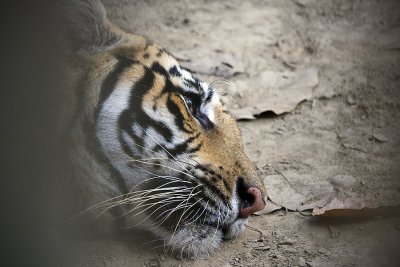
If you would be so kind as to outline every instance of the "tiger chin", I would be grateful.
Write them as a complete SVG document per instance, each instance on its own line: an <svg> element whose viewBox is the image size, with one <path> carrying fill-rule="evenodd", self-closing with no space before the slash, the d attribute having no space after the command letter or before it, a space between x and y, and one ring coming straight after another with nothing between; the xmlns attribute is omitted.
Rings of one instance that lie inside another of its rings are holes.
<svg viewBox="0 0 400 267"><path fill-rule="evenodd" d="M66 94L66 116L71 119L67 131L68 152L74 186L82 210L86 209L96 218L101 214L100 220L105 226L121 229L136 227L152 232L156 238L161 239L168 251L180 258L197 258L206 256L215 251L223 240L235 237L244 229L249 215L264 208L265 190L251 162L245 153L236 121L225 108L214 88L209 84L195 77L191 71L183 68L169 52L143 37L126 32L110 22L101 3L93 0L66 1L68 44L71 54Z"/></svg>

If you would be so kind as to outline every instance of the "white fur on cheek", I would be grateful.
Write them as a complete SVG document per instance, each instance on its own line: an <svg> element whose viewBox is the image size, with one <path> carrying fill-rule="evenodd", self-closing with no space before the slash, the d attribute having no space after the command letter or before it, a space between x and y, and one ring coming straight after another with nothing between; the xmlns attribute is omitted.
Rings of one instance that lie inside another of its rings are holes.
<svg viewBox="0 0 400 267"><path fill-rule="evenodd" d="M123 177L128 187L133 187L140 181L140 177L132 176L132 169L125 163L132 159L121 151L123 150L118 138L119 132L118 119L121 114L129 105L129 98L130 98L133 81L126 83L118 84L115 89L103 104L98 117L96 132L101 144L102 149L110 160L113 166L119 170Z"/></svg>
<svg viewBox="0 0 400 267"><path fill-rule="evenodd" d="M215 107L219 104L220 98L219 100L219 96L214 93L214 94L210 102L203 108L202 107L202 112L208 117L211 122L215 123Z"/></svg>

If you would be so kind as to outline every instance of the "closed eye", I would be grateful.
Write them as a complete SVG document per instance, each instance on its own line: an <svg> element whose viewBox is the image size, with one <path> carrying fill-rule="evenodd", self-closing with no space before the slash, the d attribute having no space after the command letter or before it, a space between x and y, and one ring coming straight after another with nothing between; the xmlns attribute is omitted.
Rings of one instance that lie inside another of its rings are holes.
<svg viewBox="0 0 400 267"><path fill-rule="evenodd" d="M191 98L187 96L183 96L183 98L187 108L194 117L196 111L196 107L194 102Z"/></svg>
<svg viewBox="0 0 400 267"><path fill-rule="evenodd" d="M200 109L200 105L201 105L199 97L195 95L194 96L190 95L182 95L182 97L185 103L188 110L195 119L206 129L208 129L213 128L214 124L210 121L206 114L202 113Z"/></svg>

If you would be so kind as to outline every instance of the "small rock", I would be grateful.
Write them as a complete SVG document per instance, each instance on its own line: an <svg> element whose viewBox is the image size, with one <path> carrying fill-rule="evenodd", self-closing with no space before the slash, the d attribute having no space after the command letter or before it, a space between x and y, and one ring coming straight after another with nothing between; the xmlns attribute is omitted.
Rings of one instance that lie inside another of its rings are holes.
<svg viewBox="0 0 400 267"><path fill-rule="evenodd" d="M342 143L342 146L345 148L358 151L365 153L367 153L368 152L366 148L362 147L360 147L353 145L350 143Z"/></svg>
<svg viewBox="0 0 400 267"><path fill-rule="evenodd" d="M324 248L322 248L318 250L318 252L326 256L330 255L330 251Z"/></svg>
<svg viewBox="0 0 400 267"><path fill-rule="evenodd" d="M293 253L297 253L297 250L294 248L288 247L290 248L285 248L284 252L285 251L286 252Z"/></svg>
<svg viewBox="0 0 400 267"><path fill-rule="evenodd" d="M306 266L306 262L304 258L302 257L300 257L298 263L298 265L302 267Z"/></svg>
<svg viewBox="0 0 400 267"><path fill-rule="evenodd" d="M252 254L249 252L245 252L247 253L243 254L242 258L246 261L250 260L252 258Z"/></svg>
<svg viewBox="0 0 400 267"><path fill-rule="evenodd" d="M276 258L277 258L277 255L275 253L271 253L270 255L269 253L269 257Z"/></svg>
<svg viewBox="0 0 400 267"><path fill-rule="evenodd" d="M353 96L352 95L348 95L347 99L347 103L350 105L356 105L356 102Z"/></svg>
<svg viewBox="0 0 400 267"><path fill-rule="evenodd" d="M293 245L296 241L291 239L285 238L284 240L279 242L278 245Z"/></svg>
<svg viewBox="0 0 400 267"><path fill-rule="evenodd" d="M271 246L260 246L258 247L253 248L256 250L265 251L272 249L269 247Z"/></svg>
<svg viewBox="0 0 400 267"><path fill-rule="evenodd" d="M381 134L377 133L374 133L370 139L371 139L378 142L383 143L385 143L389 141L389 139L385 136Z"/></svg>

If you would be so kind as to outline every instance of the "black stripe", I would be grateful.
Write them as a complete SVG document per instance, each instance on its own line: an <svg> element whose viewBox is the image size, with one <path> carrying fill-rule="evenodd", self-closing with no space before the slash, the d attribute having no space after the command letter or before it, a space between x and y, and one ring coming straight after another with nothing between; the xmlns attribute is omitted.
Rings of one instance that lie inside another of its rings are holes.
<svg viewBox="0 0 400 267"><path fill-rule="evenodd" d="M214 91L210 89L208 95L204 101L206 103L210 102L214 94Z"/></svg>
<svg viewBox="0 0 400 267"><path fill-rule="evenodd" d="M206 129L210 129L214 128L214 123L208 118L206 114L202 113L200 110L200 108L198 108L196 114L194 115L201 125Z"/></svg>
<svg viewBox="0 0 400 267"><path fill-rule="evenodd" d="M143 127L145 131L151 125L157 132L161 133L168 142L172 141L173 134L169 127L164 123L155 121L151 118L142 110L142 106L143 96L154 86L155 74L151 70L146 67L145 69L145 73L141 80L136 83L132 89L130 98L129 103L129 108L125 112L129 112L133 120L138 122L141 127Z"/></svg>
<svg viewBox="0 0 400 267"><path fill-rule="evenodd" d="M194 153L198 151L199 151L203 144L202 142L200 143L196 146L194 147L189 149L188 152L189 153Z"/></svg>
<svg viewBox="0 0 400 267"><path fill-rule="evenodd" d="M182 74L180 73L177 66L175 64L174 66L170 68L169 73L171 76L180 77L181 77Z"/></svg>
<svg viewBox="0 0 400 267"><path fill-rule="evenodd" d="M128 108L123 111L120 116L119 121L119 128L127 132L134 141L143 147L143 142L142 138L137 136L133 131L132 127L134 122L136 122L146 131L148 127L152 127L165 138L167 142L171 142L173 137L172 131L170 129L166 124L161 122L155 121L151 118L142 110L142 106L143 96L154 86L155 74L151 70L144 66L145 72L142 78L132 86L134 87L131 90L131 95L129 100L129 104Z"/></svg>
<svg viewBox="0 0 400 267"><path fill-rule="evenodd" d="M175 123L178 127L181 130L187 133L191 133L184 127L184 118L178 106L171 98L171 96L169 96L166 105L168 109L171 114L175 115Z"/></svg>
<svg viewBox="0 0 400 267"><path fill-rule="evenodd" d="M231 192L232 187L231 189L231 187L226 180L227 179L224 179L222 180L224 185L229 192Z"/></svg>
<svg viewBox="0 0 400 267"><path fill-rule="evenodd" d="M230 207L231 205L229 202L228 197L221 192L222 191L218 189L215 184L214 184L209 180L203 177L198 177L198 178L202 183L206 185L208 189L209 189L221 199L226 205Z"/></svg>
<svg viewBox="0 0 400 267"><path fill-rule="evenodd" d="M188 79L184 79L184 82L187 87L192 87L193 89L193 87L199 91L202 92L204 91L200 90L201 89L200 82L197 78L191 77L195 80L193 81Z"/></svg>
<svg viewBox="0 0 400 267"><path fill-rule="evenodd" d="M195 168L200 170L213 176L214 177L216 177L220 182L221 180L223 184L228 192L231 192L232 188L231 187L223 177L219 174L212 170L207 169L205 166L200 165L196 165ZM229 203L226 204L230 205ZM215 186L214 188L216 188Z"/></svg>
<svg viewBox="0 0 400 267"><path fill-rule="evenodd" d="M170 79L166 79L165 81L165 85L161 94L157 98L161 97L163 94L168 93L175 93L182 94L182 95L186 93L182 88L176 86L172 83Z"/></svg>
<svg viewBox="0 0 400 267"><path fill-rule="evenodd" d="M228 206L230 206L230 204L228 201L226 196L222 194L221 190L218 189L211 181L204 177L199 177L199 179L203 182L215 193L224 201L225 201ZM223 180L223 177L212 170L209 170L205 167L201 165L197 165L193 168L198 169L206 173L210 174L214 177L216 177L220 180ZM194 171L192 174L194 175ZM229 192L228 188L226 188Z"/></svg>
<svg viewBox="0 0 400 267"><path fill-rule="evenodd" d="M134 153L123 136L124 131L120 130L119 133L118 138L124 152L124 153L128 155L129 157L134 158ZM140 148L139 146L138 148Z"/></svg>
<svg viewBox="0 0 400 267"><path fill-rule="evenodd" d="M136 145L138 150L143 153L143 147L144 143L143 138L140 137L135 134L132 129L133 124L133 120L132 115L130 112L125 112L125 111L120 115L118 123L119 127L119 135L118 137L120 142L123 147L124 152L129 156L131 156L131 151L129 147L124 147L125 140L123 140L123 132L127 133L133 140L134 144Z"/></svg>
<svg viewBox="0 0 400 267"><path fill-rule="evenodd" d="M153 71L158 73L162 75L167 79L169 78L169 74L166 69L157 62L154 62L152 66L151 67L151 68Z"/></svg>
<svg viewBox="0 0 400 267"><path fill-rule="evenodd" d="M190 134L194 133L195 129L190 124L186 122L184 122L184 127L186 132Z"/></svg>
<svg viewBox="0 0 400 267"><path fill-rule="evenodd" d="M198 181L193 179L182 173L181 173L177 175L177 178L187 182L190 182L193 187L199 185ZM211 198L206 194L202 193L201 196L204 199L209 201L210 202L210 206L214 206L212 207L217 208L219 207L219 205L215 199ZM212 184L209 184L209 180L208 182L205 178L198 178L199 181L204 183L199 188L200 190L202 186L206 184L206 187L207 185L208 189L212 189L209 187L213 187L213 191L219 195L222 193L218 193L219 192ZM191 171L191 175L195 176L196 175L192 172ZM220 196L221 200L222 199L224 198ZM203 190L200 191L203 192Z"/></svg>
<svg viewBox="0 0 400 267"><path fill-rule="evenodd" d="M171 155L168 156L172 156L175 157L177 156L184 153L192 153L196 152L200 149L201 145L202 144L200 144L193 148L189 149L188 150L190 143L191 143L200 136L201 133L199 133L194 136L189 138L182 143L178 145L171 149L167 149L168 151Z"/></svg>
<svg viewBox="0 0 400 267"><path fill-rule="evenodd" d="M103 82L101 88L99 99L97 106L96 112L95 113L97 118L97 115L101 108L103 104L107 99L113 91L118 81L121 74L128 68L132 66L132 65L136 62L131 59L125 57L119 56L115 58L118 58L118 62L114 68L113 71L111 71Z"/></svg>

